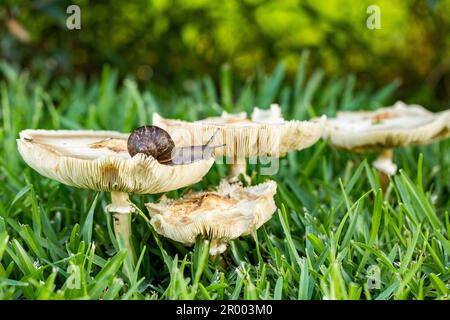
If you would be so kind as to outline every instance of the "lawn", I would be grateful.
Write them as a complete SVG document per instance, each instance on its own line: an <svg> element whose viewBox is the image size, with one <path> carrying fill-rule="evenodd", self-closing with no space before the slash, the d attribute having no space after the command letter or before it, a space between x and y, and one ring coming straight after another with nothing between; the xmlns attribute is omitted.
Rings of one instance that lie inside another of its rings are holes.
<svg viewBox="0 0 450 320"><path fill-rule="evenodd" d="M323 114L334 116L337 110L372 109L395 102L397 81L378 89L359 87L357 79L351 75L331 79L322 71L307 65L308 55L303 54L295 79L285 79L283 65L279 64L271 74L259 72L245 83L234 83L230 69L225 66L220 70L220 82L216 87L210 77L187 81L183 90L172 90L155 87L139 88L131 76L121 81L113 69L105 67L99 79L65 78L50 81L45 77L35 77L1 62L0 110L0 299L410 299L450 299L450 220L450 140L427 146L396 149L395 160L401 169L391 180L386 191L381 190L377 172L370 166L375 154L357 155L335 149L322 140L309 149L291 153L281 160L279 172L273 176L261 176L257 165L248 166L252 185L273 178L278 184L276 199L278 209L270 221L257 231L254 237L249 236L233 241L225 254L212 260L208 256L208 243L199 239L194 247L186 247L157 235L149 225L144 203L157 200L161 196L133 196L132 200L140 210L132 217L133 241L139 263L127 277L122 267L129 263L126 253L115 241L111 215L104 210L110 200L108 194L72 188L40 176L22 161L16 146L19 131L28 128L63 129L105 129L129 132L139 125L149 124L153 111L169 117L191 120L219 114L224 110L231 112L248 111L256 105L264 108L275 102L281 104L285 119L307 119ZM216 164L202 181L191 187L198 190L216 186L227 173L226 165ZM171 197L179 197L190 187L167 193Z"/></svg>

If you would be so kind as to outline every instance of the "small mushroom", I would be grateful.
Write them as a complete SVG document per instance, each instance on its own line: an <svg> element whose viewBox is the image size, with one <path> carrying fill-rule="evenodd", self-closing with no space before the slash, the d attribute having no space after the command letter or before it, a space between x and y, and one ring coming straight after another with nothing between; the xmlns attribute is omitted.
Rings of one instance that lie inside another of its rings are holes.
<svg viewBox="0 0 450 320"><path fill-rule="evenodd" d="M337 147L354 152L379 151L379 157L373 162L373 166L382 173L388 176L395 174L398 166L392 161L393 153L392 148L410 145L423 145L432 143L450 136L450 110L434 113L418 105L407 105L402 102L397 102L392 106L382 108L372 111L338 112L336 118L328 119L327 124L326 134L331 144Z"/></svg>
<svg viewBox="0 0 450 320"><path fill-rule="evenodd" d="M316 121L287 121L282 118L280 109L278 105L272 105L268 111L255 108L251 120L246 117L245 113L235 114L224 113L221 117L214 117L192 122L173 119L166 119L154 112L153 117L153 124L166 130L178 144L204 144L213 133L217 132L213 140L216 145L226 145L214 151L215 156L227 156L227 163L231 164L230 179L234 180L240 174L246 175L246 158L255 157L281 157L291 151L304 149L314 144L322 135L325 121L324 117Z"/></svg>
<svg viewBox="0 0 450 320"><path fill-rule="evenodd" d="M273 198L276 192L277 185L273 180L254 186L244 188L238 184L230 184L225 180L223 180L216 191L200 192L190 192L180 199L174 200L163 196L159 203L148 203L146 206L151 217L151 224L159 234L186 245L193 245L198 235L211 240L210 255L216 255L226 250L227 242L241 236L250 234L268 221L276 210L276 206Z"/></svg>
<svg viewBox="0 0 450 320"><path fill-rule="evenodd" d="M269 109L265 110L266 109L261 109L257 107L254 108L251 118L253 122L260 123L264 123L281 124L284 122L284 118L282 116L281 112L281 108L276 104L272 104Z"/></svg>
<svg viewBox="0 0 450 320"><path fill-rule="evenodd" d="M120 233L131 256L133 252L130 241L131 225L130 213L134 211L133 205L129 202L128 194L132 193L143 194L152 194L170 191L196 183L207 173L215 161L210 155L206 158L199 158L191 163L179 164L165 164L157 161L160 156L156 154L145 154L135 145L128 145L129 135L112 131L78 131L56 130L24 130L17 141L18 149L22 157L27 164L42 175L70 186L106 192L111 192L112 203L106 209L113 213L117 237ZM138 150L133 157L128 153L129 148Z"/></svg>

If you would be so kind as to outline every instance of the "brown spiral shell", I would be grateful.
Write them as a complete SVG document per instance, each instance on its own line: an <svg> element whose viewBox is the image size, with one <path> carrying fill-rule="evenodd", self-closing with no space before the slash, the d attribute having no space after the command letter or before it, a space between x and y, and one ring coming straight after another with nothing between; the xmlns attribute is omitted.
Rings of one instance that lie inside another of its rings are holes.
<svg viewBox="0 0 450 320"><path fill-rule="evenodd" d="M127 146L129 154L133 157L135 155L139 153L145 154L147 156L151 156L161 163L169 162L172 158L172 152L175 146L174 142L168 133L161 128L156 126L147 125L135 129L130 135L128 139Z"/></svg>

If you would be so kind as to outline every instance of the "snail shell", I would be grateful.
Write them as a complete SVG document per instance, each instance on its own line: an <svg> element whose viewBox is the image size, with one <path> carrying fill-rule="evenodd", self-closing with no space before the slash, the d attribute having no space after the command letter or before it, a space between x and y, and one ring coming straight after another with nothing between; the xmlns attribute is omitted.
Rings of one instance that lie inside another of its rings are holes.
<svg viewBox="0 0 450 320"><path fill-rule="evenodd" d="M174 141L166 131L160 127L147 125L135 129L128 138L128 151L131 156L141 153L154 158L159 162L165 164L170 164L174 165L187 164L204 159L209 159L212 155L214 149L224 146L225 145L210 145L214 137L218 130L216 131L205 145L180 147L179 148L175 147Z"/></svg>
<svg viewBox="0 0 450 320"><path fill-rule="evenodd" d="M127 146L129 154L133 157L135 155L139 153L145 154L147 156L151 156L161 163L165 163L170 161L172 157L172 152L175 146L174 142L168 133L164 130L156 126L150 126L146 125L135 129L130 135L128 139Z"/></svg>

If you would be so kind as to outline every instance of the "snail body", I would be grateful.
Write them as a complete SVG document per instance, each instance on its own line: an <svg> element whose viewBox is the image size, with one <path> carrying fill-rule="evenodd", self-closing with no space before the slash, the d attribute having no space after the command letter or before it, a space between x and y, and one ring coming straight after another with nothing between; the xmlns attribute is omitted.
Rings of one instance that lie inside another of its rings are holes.
<svg viewBox="0 0 450 320"><path fill-rule="evenodd" d="M145 154L147 156L151 156L161 163L174 165L187 164L200 160L211 157L212 151L216 148L224 146L222 145L211 145L215 132L214 134L205 145L195 146L175 147L175 143L168 133L163 129L156 126L147 125L138 128L133 131L128 138L127 147L129 153L132 157L139 153Z"/></svg>

